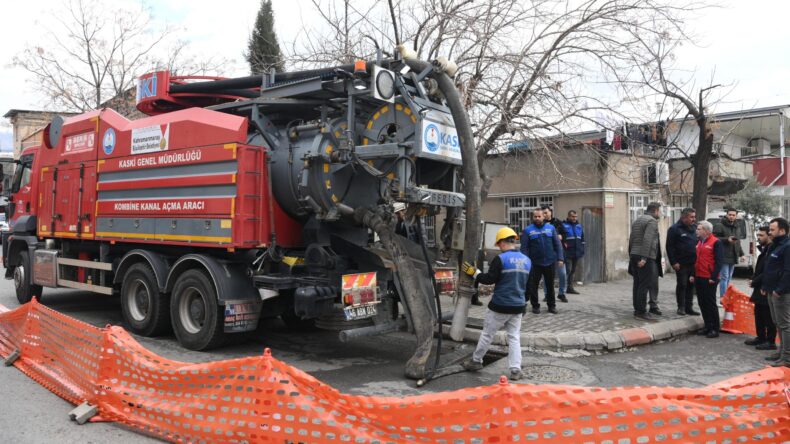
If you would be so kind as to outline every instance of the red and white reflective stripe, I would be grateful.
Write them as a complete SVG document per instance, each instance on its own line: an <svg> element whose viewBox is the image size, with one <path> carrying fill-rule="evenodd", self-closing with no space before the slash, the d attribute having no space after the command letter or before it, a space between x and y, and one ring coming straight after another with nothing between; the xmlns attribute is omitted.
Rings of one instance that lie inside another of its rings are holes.
<svg viewBox="0 0 790 444"><path fill-rule="evenodd" d="M342 298L344 305L349 305L354 306L362 304L369 304L378 302L377 291L377 276L375 272L363 273L342 275Z"/></svg>

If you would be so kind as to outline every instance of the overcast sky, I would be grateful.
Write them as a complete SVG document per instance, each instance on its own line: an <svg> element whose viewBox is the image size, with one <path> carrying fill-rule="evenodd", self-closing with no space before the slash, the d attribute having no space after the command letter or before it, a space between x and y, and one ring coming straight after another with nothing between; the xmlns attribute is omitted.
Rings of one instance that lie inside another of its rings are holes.
<svg viewBox="0 0 790 444"><path fill-rule="evenodd" d="M693 31L702 37L701 47L685 46L679 54L680 65L697 72L698 83L706 83L714 70L716 82L735 85L724 103L718 105L714 111L726 111L790 103L790 2L779 0L733 1L719 9L712 10L694 24ZM248 74L242 55L259 6L259 0L192 1L158 0L151 3L156 18L182 28L179 35L204 55L220 54L235 61L224 74L230 76ZM37 43L37 30L48 27L47 14L58 8L63 0L32 0L28 1L4 1L0 3L0 107L0 116L10 109L48 109L46 102L32 91L28 76L23 70L11 66L12 58L26 46ZM311 21L310 1L302 0L273 0L277 32L284 44L294 39L299 31ZM10 149L10 127L5 119L0 118L0 149Z"/></svg>

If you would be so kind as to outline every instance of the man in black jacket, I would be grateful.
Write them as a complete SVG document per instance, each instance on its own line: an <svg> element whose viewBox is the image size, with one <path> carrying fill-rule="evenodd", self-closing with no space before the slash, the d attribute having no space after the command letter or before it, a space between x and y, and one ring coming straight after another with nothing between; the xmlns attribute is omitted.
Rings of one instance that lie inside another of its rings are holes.
<svg viewBox="0 0 790 444"><path fill-rule="evenodd" d="M780 345L778 354L770 356L778 360L771 365L779 367L784 366L790 367L790 241L788 241L788 231L790 231L790 224L785 218L774 218L769 225L769 233L772 243L768 250L761 283L761 294L767 297L773 319L779 333Z"/></svg>
<svg viewBox="0 0 790 444"><path fill-rule="evenodd" d="M694 285L690 283L689 278L694 275L694 266L696 258L696 246L697 242L696 229L696 211L692 208L684 208L681 213L681 218L669 228L667 235L666 246L669 263L675 271L676 277L676 291L677 315L700 315L693 309Z"/></svg>
<svg viewBox="0 0 790 444"><path fill-rule="evenodd" d="M740 233L736 222L737 216L737 210L733 208L727 208L725 217L718 223L714 226L713 234L722 241L724 249L724 261L722 265L720 280L720 297L723 297L732 278L735 266L744 254L740 242Z"/></svg>
<svg viewBox="0 0 790 444"><path fill-rule="evenodd" d="M765 264L766 252L771 242L768 233L769 229L766 225L758 229L757 238L759 244L760 254L755 265L753 277L749 282L749 286L754 289L750 300L754 303L754 314L757 337L753 339L745 341L746 345L754 346L759 350L776 350L775 342L776 332L776 327L772 319L767 297L761 293L762 276Z"/></svg>
<svg viewBox="0 0 790 444"><path fill-rule="evenodd" d="M553 210L547 205L543 205L541 208L544 214L544 219L545 223L551 224L555 229L558 235L561 244L565 242L567 235L564 225L560 220L553 216ZM559 290L558 291L558 299L562 302L568 302L566 295L567 276L567 272L564 264L556 266L555 272L558 277ZM544 298L548 298L548 285L553 285L553 281L552 283L546 283L544 289Z"/></svg>

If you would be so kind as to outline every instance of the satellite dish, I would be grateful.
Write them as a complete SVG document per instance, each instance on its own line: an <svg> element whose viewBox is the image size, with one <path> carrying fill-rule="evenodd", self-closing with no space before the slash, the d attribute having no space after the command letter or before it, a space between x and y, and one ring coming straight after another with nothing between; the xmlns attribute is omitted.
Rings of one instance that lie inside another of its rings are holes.
<svg viewBox="0 0 790 444"><path fill-rule="evenodd" d="M57 114L52 120L50 124L45 128L44 137L45 146L50 149L56 147L59 143L62 133L62 128L64 121L63 117Z"/></svg>

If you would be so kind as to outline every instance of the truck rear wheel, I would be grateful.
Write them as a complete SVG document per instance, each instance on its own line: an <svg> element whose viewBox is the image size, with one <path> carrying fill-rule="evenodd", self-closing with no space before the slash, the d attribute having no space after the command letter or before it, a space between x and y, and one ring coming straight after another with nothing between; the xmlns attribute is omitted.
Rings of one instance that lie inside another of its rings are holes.
<svg viewBox="0 0 790 444"><path fill-rule="evenodd" d="M195 269L186 271L178 277L174 285L170 303L170 311L174 332L180 344L187 349L196 350L204 350L213 348L221 345L225 338L224 331L224 319L222 308L218 303L216 289L205 272Z"/></svg>
<svg viewBox="0 0 790 444"><path fill-rule="evenodd" d="M155 336L167 333L170 329L169 298L159 292L158 285L153 270L146 263L137 263L130 266L124 276L121 289L121 301L123 317L130 331L143 336Z"/></svg>
<svg viewBox="0 0 790 444"><path fill-rule="evenodd" d="M21 305L30 302L34 296L40 298L44 287L32 284L31 272L31 265L28 251L22 250L19 254L19 262L13 272L13 277L17 299Z"/></svg>

